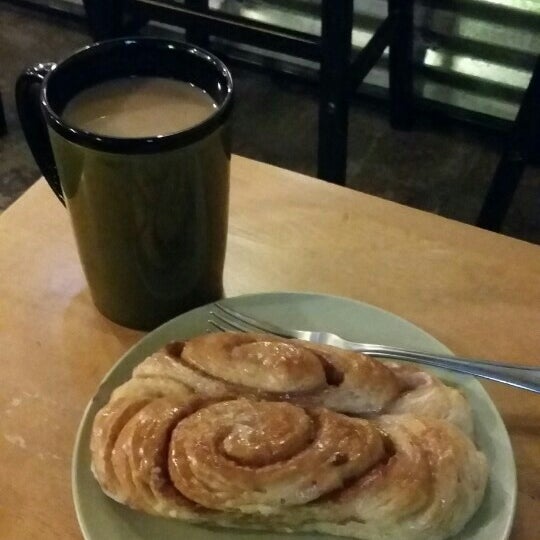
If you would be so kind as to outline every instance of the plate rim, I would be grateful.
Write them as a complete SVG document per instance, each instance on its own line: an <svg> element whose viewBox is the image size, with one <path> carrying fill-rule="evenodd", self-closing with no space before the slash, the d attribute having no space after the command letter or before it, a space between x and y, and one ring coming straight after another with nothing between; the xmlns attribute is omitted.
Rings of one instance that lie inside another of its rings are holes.
<svg viewBox="0 0 540 540"><path fill-rule="evenodd" d="M80 506L80 499L77 493L78 462L77 458L82 441L82 434L89 411L104 384L120 364L144 341L151 338L153 334L162 332L163 328L174 325L177 320L195 311L212 306L217 302L210 302L178 315L145 334L131 346L116 360L102 377L94 393L86 405L81 416L76 432L72 453L71 468L71 492L77 520L80 529L85 540L94 540L87 530ZM249 293L222 298L219 302L226 302L230 300L277 296L281 295L303 297L317 297L339 302L346 302L363 306L376 311L383 315L388 315L421 333L439 347L446 350L449 354L454 355L453 351L425 330L401 316L375 305L357 299L332 294L303 291L285 291L281 290L256 293ZM464 374L459 374L466 380L475 387L475 391L491 404L492 410L499 420L503 430L504 440L500 441L502 445L508 447L511 470L512 491L509 498L511 507L508 520L500 538L496 538L493 540L508 540L512 530L515 519L518 491L516 462L511 440L505 423L497 407L487 391L476 377ZM457 539L457 536L449 540Z"/></svg>

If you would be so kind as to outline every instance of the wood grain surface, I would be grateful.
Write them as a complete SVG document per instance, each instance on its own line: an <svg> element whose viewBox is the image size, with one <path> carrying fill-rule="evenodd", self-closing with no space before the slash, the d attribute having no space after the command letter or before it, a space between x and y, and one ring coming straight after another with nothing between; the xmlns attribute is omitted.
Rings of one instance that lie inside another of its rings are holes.
<svg viewBox="0 0 540 540"><path fill-rule="evenodd" d="M538 365L540 361L540 247L522 242L236 156L232 164L230 225L225 274L226 295L230 296L244 293L285 290L320 292L352 297L384 308L422 327L460 355L498 359ZM71 497L70 465L75 433L83 411L106 371L143 334L112 324L94 309L78 260L67 214L42 179L0 217L0 538L22 540L81 539ZM491 383L485 385L502 414L511 436L518 468L519 495L513 539L536 540L540 538L540 396Z"/></svg>

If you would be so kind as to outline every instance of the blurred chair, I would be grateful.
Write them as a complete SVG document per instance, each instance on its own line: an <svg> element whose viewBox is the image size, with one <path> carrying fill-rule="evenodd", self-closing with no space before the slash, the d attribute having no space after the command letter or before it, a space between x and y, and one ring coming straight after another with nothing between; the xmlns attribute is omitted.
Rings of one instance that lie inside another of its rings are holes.
<svg viewBox="0 0 540 540"><path fill-rule="evenodd" d="M186 41L205 47L209 46L209 36L216 36L320 63L319 82L318 177L339 184L345 184L347 163L348 117L350 97L381 57L385 49L389 46L390 106L390 122L395 129L407 129L411 126L413 114L413 12L414 0L387 0L387 16L368 42L351 62L354 0L320 0L321 37L209 9L209 0L185 0L181 3L170 0L83 0L94 39L117 37L130 34L128 27L153 20L186 28Z"/></svg>
<svg viewBox="0 0 540 540"><path fill-rule="evenodd" d="M477 221L477 226L494 231L499 231L509 208L526 166L540 154L540 57L539 55L528 86L525 92L521 103L520 108L510 132L508 141L504 150L489 188Z"/></svg>

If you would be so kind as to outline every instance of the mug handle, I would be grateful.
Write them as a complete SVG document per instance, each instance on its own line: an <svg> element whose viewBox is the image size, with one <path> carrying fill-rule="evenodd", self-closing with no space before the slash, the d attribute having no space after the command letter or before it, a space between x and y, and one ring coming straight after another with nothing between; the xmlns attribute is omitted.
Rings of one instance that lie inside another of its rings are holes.
<svg viewBox="0 0 540 540"><path fill-rule="evenodd" d="M19 118L26 139L35 160L47 182L61 202L65 205L65 201L61 186L57 168L54 158L46 123L40 107L40 97L42 84L46 76L55 68L56 64L52 63L39 63L28 69L19 76L16 83L16 101Z"/></svg>

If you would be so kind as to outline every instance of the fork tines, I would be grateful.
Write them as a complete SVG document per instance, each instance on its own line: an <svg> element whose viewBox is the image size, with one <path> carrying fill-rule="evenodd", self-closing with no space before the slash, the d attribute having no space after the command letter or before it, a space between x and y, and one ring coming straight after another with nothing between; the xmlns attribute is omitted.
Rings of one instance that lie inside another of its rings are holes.
<svg viewBox="0 0 540 540"><path fill-rule="evenodd" d="M214 304L215 310L210 311L210 318L208 321L212 326L220 330L225 331L258 332L264 332L274 334L283 337L289 337L285 330L269 323L248 316L218 302Z"/></svg>

